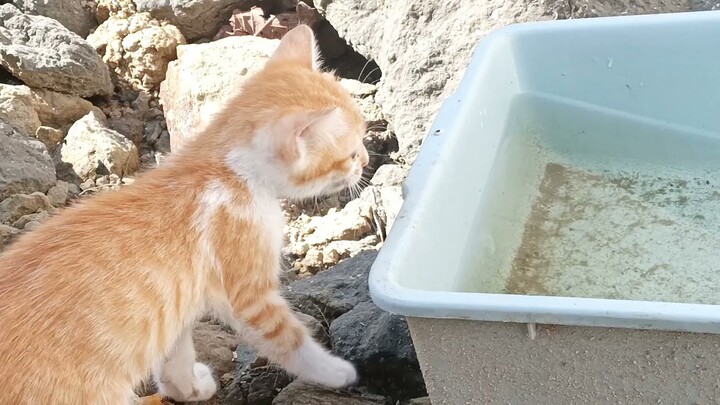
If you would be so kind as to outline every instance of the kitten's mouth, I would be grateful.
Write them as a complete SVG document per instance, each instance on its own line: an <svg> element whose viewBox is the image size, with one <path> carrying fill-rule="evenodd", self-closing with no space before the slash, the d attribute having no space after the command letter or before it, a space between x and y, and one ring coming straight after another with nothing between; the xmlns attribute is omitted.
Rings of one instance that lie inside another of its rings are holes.
<svg viewBox="0 0 720 405"><path fill-rule="evenodd" d="M346 178L345 178L334 181L330 184L328 188L334 193L335 192L339 192L345 189L348 189L358 182L356 182Z"/></svg>
<svg viewBox="0 0 720 405"><path fill-rule="evenodd" d="M340 179L342 180L333 181L335 182L331 183L330 188L336 191L339 191L349 187L349 182L345 179Z"/></svg>

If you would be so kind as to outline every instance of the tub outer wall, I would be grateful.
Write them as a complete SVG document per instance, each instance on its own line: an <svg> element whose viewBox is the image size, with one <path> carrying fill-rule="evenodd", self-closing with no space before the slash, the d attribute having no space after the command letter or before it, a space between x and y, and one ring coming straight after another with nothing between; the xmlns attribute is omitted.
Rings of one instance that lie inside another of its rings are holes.
<svg viewBox="0 0 720 405"><path fill-rule="evenodd" d="M614 328L536 325L536 339L530 339L527 324L408 317L408 322L432 404L510 404L515 405L608 404L720 404L720 335Z"/></svg>

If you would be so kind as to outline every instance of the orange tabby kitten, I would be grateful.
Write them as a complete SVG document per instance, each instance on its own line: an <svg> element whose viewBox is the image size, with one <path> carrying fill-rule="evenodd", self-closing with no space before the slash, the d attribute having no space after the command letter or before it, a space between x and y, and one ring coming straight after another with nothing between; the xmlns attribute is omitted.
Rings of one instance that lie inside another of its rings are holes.
<svg viewBox="0 0 720 405"><path fill-rule="evenodd" d="M357 373L351 364L330 354L310 337L307 330L293 315L277 288L284 219L277 198L302 198L336 192L357 183L369 158L362 142L366 126L357 107L332 74L318 71L314 36L308 26L299 26L287 34L263 70L244 84L241 96L231 100L203 134L172 156L166 164L143 175L133 185L83 201L47 221L42 227L22 237L0 257L0 404L104 405L136 403L133 388L152 372L162 394L179 401L207 400L217 389L209 367L196 362L191 333L195 320L208 312L234 328L261 353L305 381L331 387L342 387L356 382Z"/></svg>

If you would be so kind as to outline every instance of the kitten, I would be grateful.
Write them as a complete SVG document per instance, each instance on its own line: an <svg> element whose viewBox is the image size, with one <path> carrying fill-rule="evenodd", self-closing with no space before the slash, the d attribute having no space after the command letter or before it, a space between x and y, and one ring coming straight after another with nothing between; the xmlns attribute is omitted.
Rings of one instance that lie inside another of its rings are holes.
<svg viewBox="0 0 720 405"><path fill-rule="evenodd" d="M264 68L244 84L241 95L231 100L199 137L190 141L163 165L139 177L135 184L82 201L46 221L40 228L23 236L0 257L0 404L134 404L138 400L132 389L152 372L161 393L177 401L207 400L217 389L210 368L196 361L191 332L197 319L208 312L234 328L263 355L306 382L337 388L353 384L358 377L352 364L333 356L311 338L303 324L296 319L277 289L284 220L277 198L297 199L337 192L358 183L369 156L362 143L366 126L357 106L333 74L319 71L314 37L308 26L298 26L286 35Z"/></svg>

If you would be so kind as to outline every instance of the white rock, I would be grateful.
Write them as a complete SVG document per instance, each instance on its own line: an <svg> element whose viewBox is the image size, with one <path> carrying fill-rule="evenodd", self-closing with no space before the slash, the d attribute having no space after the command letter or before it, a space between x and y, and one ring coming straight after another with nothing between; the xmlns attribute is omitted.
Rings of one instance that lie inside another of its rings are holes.
<svg viewBox="0 0 720 405"><path fill-rule="evenodd" d="M40 16L31 16L22 13L11 4L5 4L0 7L0 64L27 85L34 88L43 88L84 97L112 94L113 88L108 69L93 48L81 37L70 31L55 20Z"/></svg>
<svg viewBox="0 0 720 405"><path fill-rule="evenodd" d="M304 267L311 268L320 268L323 264L323 253L318 249L310 249L307 253L303 259L300 264Z"/></svg>
<svg viewBox="0 0 720 405"><path fill-rule="evenodd" d="M371 184L381 186L381 185L392 186L401 186L408 172L408 169L400 165L386 164L378 168L371 180Z"/></svg>
<svg viewBox="0 0 720 405"><path fill-rule="evenodd" d="M37 129L42 124L34 107L34 96L31 90L25 86L17 86L0 84L0 119L10 124L15 128L30 136L34 135Z"/></svg>
<svg viewBox="0 0 720 405"><path fill-rule="evenodd" d="M98 174L98 170L102 168L121 177L134 173L139 167L139 161L138 150L132 142L120 134L106 127L104 115L97 112L90 112L71 127L65 140L65 144L60 147L60 157L62 161L71 164L75 173L82 179L89 179L94 180Z"/></svg>
<svg viewBox="0 0 720 405"><path fill-rule="evenodd" d="M48 198L44 193L36 192L28 195L24 194L16 194L0 202L0 223L8 224L12 224L23 216L36 213L40 210L48 210L52 208Z"/></svg>
<svg viewBox="0 0 720 405"><path fill-rule="evenodd" d="M23 229L30 230L37 226L30 223L40 223L49 217L48 211L42 211L32 214L28 214L21 217L11 225L18 229ZM30 224L30 229L28 227Z"/></svg>
<svg viewBox="0 0 720 405"><path fill-rule="evenodd" d="M23 85L14 85L0 84L0 119L20 130L26 135L35 136L48 146L54 146L61 141L71 124L89 112L97 109L90 102L79 97L41 89L32 89Z"/></svg>
<svg viewBox="0 0 720 405"><path fill-rule="evenodd" d="M169 64L165 81L161 84L160 91L170 138L171 150L175 151L188 140L196 136L208 122L212 116L232 95L236 95L241 84L247 76L259 71L281 41L249 36L235 36L204 44L182 45L177 48L178 60Z"/></svg>
<svg viewBox="0 0 720 405"><path fill-rule="evenodd" d="M361 208L359 209L374 226L376 230L382 235L386 235L391 228L398 214L403 202L402 189L400 186L369 186L362 191L361 195L358 199L351 202L358 204Z"/></svg>
<svg viewBox="0 0 720 405"><path fill-rule="evenodd" d="M56 20L70 30L82 37L86 37L92 28L97 27L97 21L89 8L84 5L85 1L35 0L14 0L11 2L24 12L33 15L39 15Z"/></svg>
<svg viewBox="0 0 720 405"><path fill-rule="evenodd" d="M55 207L61 207L65 205L67 201L69 194L69 183L62 181L58 181L57 184L48 190L47 194L50 204Z"/></svg>
<svg viewBox="0 0 720 405"><path fill-rule="evenodd" d="M185 43L185 39L176 27L166 22L161 22L153 18L147 13L138 13L130 16L126 19L113 16L101 24L87 40L101 55L110 68L114 70L120 80L134 90L149 90L158 86L164 79L168 63L176 58L176 52L177 46Z"/></svg>
<svg viewBox="0 0 720 405"><path fill-rule="evenodd" d="M372 215L370 205L358 199L350 202L340 211L336 212L332 211L325 216L321 217L312 217L311 222L306 225L303 230L307 235L303 240L310 245L324 245L332 241L345 240L358 240L368 235L373 229L372 225L369 219Z"/></svg>
<svg viewBox="0 0 720 405"><path fill-rule="evenodd" d="M52 154L55 150L60 142L64 139L65 134L61 130L46 126L39 126L35 133L35 137L45 145L49 153Z"/></svg>
<svg viewBox="0 0 720 405"><path fill-rule="evenodd" d="M45 146L39 141L17 132L0 117L0 199L4 199L14 194L23 193L31 193L37 191L45 193L56 183L56 174L53 162Z"/></svg>
<svg viewBox="0 0 720 405"><path fill-rule="evenodd" d="M374 84L366 83L361 82L357 80L343 78L340 81L341 86L346 90L352 95L356 97L364 97L372 95L377 92L377 88Z"/></svg>

